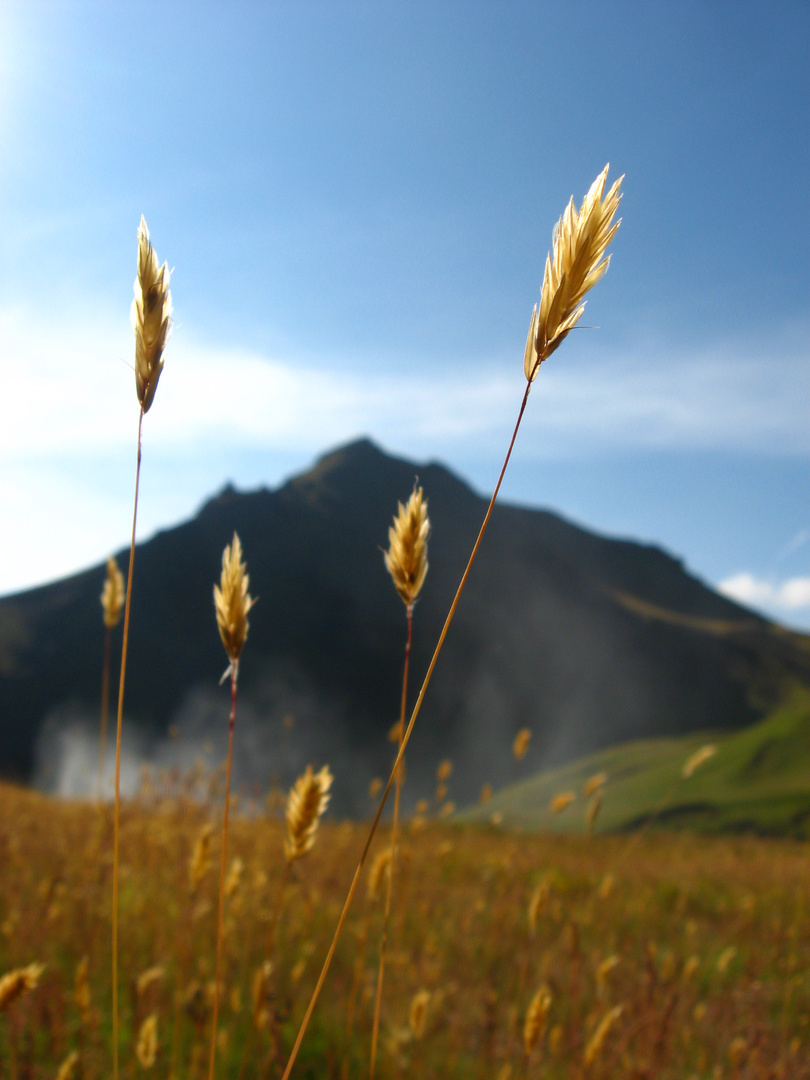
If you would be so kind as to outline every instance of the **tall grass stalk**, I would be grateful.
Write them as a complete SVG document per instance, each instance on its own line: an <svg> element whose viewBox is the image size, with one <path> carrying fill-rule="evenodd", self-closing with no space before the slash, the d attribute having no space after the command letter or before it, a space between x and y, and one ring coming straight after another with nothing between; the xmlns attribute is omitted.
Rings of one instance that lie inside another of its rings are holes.
<svg viewBox="0 0 810 1080"><path fill-rule="evenodd" d="M113 1080L118 1080L118 911L121 736L131 596L142 449L142 428L144 416L151 406L164 365L163 353L171 328L172 305L167 264L159 265L143 215L138 230L138 259L131 318L135 342L135 376L139 410L136 473L132 531L126 593L117 718L115 780L112 901L112 1004Z"/></svg>
<svg viewBox="0 0 810 1080"><path fill-rule="evenodd" d="M142 428L144 408L140 406L138 428L136 475L131 543L127 579L117 717L114 792L113 864L112 885L112 1029L113 1051L113 1080L118 1080L118 929L119 856L120 806L120 775L122 720L129 630L130 606L133 575L139 485L142 451Z"/></svg>
<svg viewBox="0 0 810 1080"><path fill-rule="evenodd" d="M212 1032L209 1065L209 1080L213 1080L215 1067L218 1016L219 1008L227 847L233 743L237 694L237 682L240 657L247 639L249 628L248 613L255 602L248 592L249 581L238 535L234 533L232 543L223 551L220 587L214 586L214 605L219 632L230 662L224 678L229 674L231 683L231 708L230 712L220 871Z"/></svg>
<svg viewBox="0 0 810 1080"><path fill-rule="evenodd" d="M377 986L372 1031L370 1066L370 1080L374 1080L386 954L397 846L397 837L402 777L402 771L397 769L391 839L391 859L387 876L386 894L381 939ZM404 664L398 739L398 745L401 750L404 737L408 679L412 637L413 613L413 602L406 607L407 623L407 635Z"/></svg>
<svg viewBox="0 0 810 1080"><path fill-rule="evenodd" d="M525 389L508 449L480 529L436 645L390 775L363 849L330 946L292 1049L282 1080L288 1080L310 1019L327 974L368 853L447 634L488 526L524 414L532 384L542 364L557 348L585 312L584 295L606 272L610 261L604 254L620 223L612 221L621 197L619 190L622 178L615 182L602 201L608 169L607 165L591 186L578 213L571 199L553 234L553 255L547 256L540 302L533 310L524 356Z"/></svg>
<svg viewBox="0 0 810 1080"><path fill-rule="evenodd" d="M100 805L103 800L104 776L104 766L106 754L106 741L109 707L109 695L111 644L111 628L105 625L105 633L102 674L101 709L101 720L99 750L99 765L97 787L97 798Z"/></svg>
<svg viewBox="0 0 810 1080"><path fill-rule="evenodd" d="M233 741L237 693L237 665L232 664L230 673L231 689L231 708L229 720L228 751L227 758L220 870L214 990L212 1033L209 1064L209 1080L213 1080L215 1067L217 1026L219 1009L224 909L227 845Z"/></svg>
<svg viewBox="0 0 810 1080"><path fill-rule="evenodd" d="M389 529L389 550L384 554L385 564L400 597L405 605L407 625L407 631L398 733L398 748L401 749L404 735L410 653L412 640L413 610L428 570L427 546L430 524L422 489L416 485L406 505L399 503L393 525ZM380 946L378 977L373 1020L370 1061L370 1080L374 1078L385 965L397 848L397 839L402 773L400 767L396 772L395 797L385 903Z"/></svg>

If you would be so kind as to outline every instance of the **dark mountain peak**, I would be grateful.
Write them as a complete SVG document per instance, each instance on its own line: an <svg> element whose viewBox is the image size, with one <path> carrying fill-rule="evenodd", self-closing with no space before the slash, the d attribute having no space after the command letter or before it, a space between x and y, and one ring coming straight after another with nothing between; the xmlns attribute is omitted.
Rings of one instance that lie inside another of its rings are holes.
<svg viewBox="0 0 810 1080"><path fill-rule="evenodd" d="M429 575L417 608L412 670L424 672L484 514L486 500L441 464L404 461L364 438L339 447L275 490L238 491L229 483L192 519L137 546L125 713L150 738L161 740L171 723L182 729L193 749L222 731L222 695L216 684L224 662L210 597L224 547L237 530L244 546L257 607L240 681L242 739L252 724L250 750L239 770L243 781L265 784L275 775L286 785L307 763L328 762L343 779L334 805L366 813L365 783L389 765L388 731L399 710L404 614L380 555L398 502L407 499L417 477L427 496L431 523ZM458 765L457 802L475 798L482 782L501 783L512 776L511 740L521 727L532 728L531 766L570 758L625 739L743 725L759 718L791 682L810 684L810 653L804 645L707 588L660 548L598 536L550 512L500 504L496 509L433 680L409 762L409 800L430 791L438 761L449 756ZM31 777L39 732L46 742L80 714L88 730L96 733L103 632L99 601L104 568L100 565L78 576L0 602L0 774ZM284 718L294 718L294 738Z"/></svg>
<svg viewBox="0 0 810 1080"><path fill-rule="evenodd" d="M396 511L397 501L405 501L416 482L422 484L429 502L451 504L476 504L480 499L465 482L442 465L431 462L422 464L388 454L370 439L363 438L342 446L318 459L312 468L290 479L281 491L289 497L302 499L307 505L325 510L331 506L353 507L363 515L367 512L388 519Z"/></svg>

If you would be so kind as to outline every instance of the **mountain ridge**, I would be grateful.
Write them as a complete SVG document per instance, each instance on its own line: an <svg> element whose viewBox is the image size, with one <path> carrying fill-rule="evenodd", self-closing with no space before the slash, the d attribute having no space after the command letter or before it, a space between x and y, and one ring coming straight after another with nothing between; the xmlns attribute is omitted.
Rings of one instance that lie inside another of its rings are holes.
<svg viewBox="0 0 810 1080"><path fill-rule="evenodd" d="M391 757L386 735L398 712L405 623L403 607L384 570L382 552L397 502L406 500L417 475L428 500L432 529L429 545L430 571L415 614L410 701L414 698L485 511L486 500L436 461L420 465L387 455L366 438L325 453L312 467L275 488L241 492L228 485L202 505L195 517L138 545L136 550L125 715L147 744L171 761L166 732L175 724L185 748L222 740L224 698L216 683L226 663L215 625L211 595L225 544L239 532L257 604L241 670L237 733L248 747L235 765L243 783L286 782L309 761L329 761L336 774L336 805L344 812L366 812L366 780L385 771ZM448 756L457 763L450 797L469 800L483 783L512 780L511 738L524 725L535 732L525 768L560 762L629 738L743 727L761 718L794 682L810 685L810 640L780 628L708 588L660 547L597 536L550 511L498 504L436 671L408 756L410 802L428 792L437 760ZM92 732L98 710L103 633L98 602L104 569L100 566L0 601L0 773L29 781L37 768L37 746L79 720ZM119 552L119 563L126 574L129 552ZM353 781L341 786L340 770Z"/></svg>

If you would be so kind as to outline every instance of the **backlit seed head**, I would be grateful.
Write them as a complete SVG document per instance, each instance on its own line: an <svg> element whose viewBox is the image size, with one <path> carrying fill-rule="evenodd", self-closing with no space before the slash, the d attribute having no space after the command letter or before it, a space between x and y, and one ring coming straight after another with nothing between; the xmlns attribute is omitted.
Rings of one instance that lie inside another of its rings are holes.
<svg viewBox="0 0 810 1080"><path fill-rule="evenodd" d="M683 767L682 772L683 778L687 779L691 777L695 771L716 754L717 750L716 745L709 744L702 747L688 758Z"/></svg>
<svg viewBox="0 0 810 1080"><path fill-rule="evenodd" d="M209 861L211 840L213 833L213 826L207 822L202 828L196 839L189 865L189 881L192 892L196 890L209 868Z"/></svg>
<svg viewBox="0 0 810 1080"><path fill-rule="evenodd" d="M429 990L421 989L414 996L411 1002L409 1013L409 1022L411 1033L415 1039L421 1039L424 1033L427 1016L427 1011L431 995Z"/></svg>
<svg viewBox="0 0 810 1080"><path fill-rule="evenodd" d="M75 976L75 1000L77 1008L82 1018L83 1022L88 1018L91 1005L91 998L89 980L89 957L85 955L77 966Z"/></svg>
<svg viewBox="0 0 810 1080"><path fill-rule="evenodd" d="M446 782L452 773L453 767L452 761L449 759L444 759L438 766L436 774L437 780L442 783Z"/></svg>
<svg viewBox="0 0 810 1080"><path fill-rule="evenodd" d="M552 813L561 813L577 799L576 793L572 791L567 791L558 794L551 799L549 806Z"/></svg>
<svg viewBox="0 0 810 1080"><path fill-rule="evenodd" d="M427 504L421 487L415 487L406 505L399 503L394 523L389 529L389 551L384 553L385 565L403 602L408 606L414 603L421 589L428 569L427 552L427 540L431 525L427 514Z"/></svg>
<svg viewBox="0 0 810 1080"><path fill-rule="evenodd" d="M525 1017L523 1036L524 1040L524 1047L526 1055L530 1055L545 1032L546 1023L552 1000L549 988L544 984L536 993L531 1001Z"/></svg>
<svg viewBox="0 0 810 1080"><path fill-rule="evenodd" d="M513 755L516 761L521 761L526 754L528 750L532 734L529 728L523 728L516 735L512 745Z"/></svg>
<svg viewBox="0 0 810 1080"><path fill-rule="evenodd" d="M248 592L249 577L246 572L246 565L242 560L242 550L238 535L234 533L232 544L225 548L222 559L221 587L214 586L214 599L217 622L222 641L232 665L237 664L248 635L249 625L247 616L255 601Z"/></svg>
<svg viewBox="0 0 810 1080"><path fill-rule="evenodd" d="M21 995L36 988L45 965L34 963L24 968L13 970L0 978L0 1012L6 1009Z"/></svg>
<svg viewBox="0 0 810 1080"><path fill-rule="evenodd" d="M600 1056L607 1036L613 1026L619 1018L624 1010L624 1005L617 1005L606 1012L597 1026L593 1034L586 1045L583 1062L587 1070Z"/></svg>
<svg viewBox="0 0 810 1080"><path fill-rule="evenodd" d="M593 829L601 807L602 799L602 789L598 788L591 798L586 811L586 824L589 831Z"/></svg>
<svg viewBox="0 0 810 1080"><path fill-rule="evenodd" d="M135 367L137 396L144 413L150 409L164 364L163 353L171 328L172 301L169 286L170 273L165 262L159 268L157 256L151 243L145 219L142 215L138 233L138 254L137 275L134 286L134 297L131 309L131 319L135 340Z"/></svg>
<svg viewBox="0 0 810 1080"><path fill-rule="evenodd" d="M372 863L368 877L368 896L369 900L373 900L377 898L380 892L383 881L390 872L390 868L394 849L390 846L381 850L376 856Z"/></svg>
<svg viewBox="0 0 810 1080"><path fill-rule="evenodd" d="M124 580L114 557L110 556L107 561L107 574L100 599L103 610L104 623L107 628L113 628L119 621L125 598Z"/></svg>
<svg viewBox="0 0 810 1080"><path fill-rule="evenodd" d="M165 970L163 966L156 965L145 970L136 980L136 991L139 1002L148 991L150 987L160 982L165 977Z"/></svg>
<svg viewBox="0 0 810 1080"><path fill-rule="evenodd" d="M330 796L329 791L334 778L326 765L317 773L313 773L311 766L307 766L305 773L296 781L289 794L286 810L287 836L284 847L286 858L291 862L301 857L312 848L320 819L328 804Z"/></svg>
<svg viewBox="0 0 810 1080"><path fill-rule="evenodd" d="M158 1045L157 1032L157 1014L153 1013L142 1022L136 1045L136 1052L139 1063L145 1069L151 1068L155 1063Z"/></svg>
<svg viewBox="0 0 810 1080"><path fill-rule="evenodd" d="M623 177L615 182L603 200L602 195L609 169L607 165L591 186L578 213L572 197L553 234L553 254L547 255L540 304L534 307L524 357L524 373L530 382L534 380L542 362L552 354L580 319L585 309L584 297L606 272L610 259L603 257L621 222L612 220L621 198L619 190Z"/></svg>
<svg viewBox="0 0 810 1080"><path fill-rule="evenodd" d="M585 797L591 796L604 787L608 778L607 773L603 772L599 772L591 776L586 782L583 788L583 793Z"/></svg>
<svg viewBox="0 0 810 1080"><path fill-rule="evenodd" d="M79 1062L79 1052L74 1050L63 1061L56 1075L56 1080L72 1080L77 1075Z"/></svg>

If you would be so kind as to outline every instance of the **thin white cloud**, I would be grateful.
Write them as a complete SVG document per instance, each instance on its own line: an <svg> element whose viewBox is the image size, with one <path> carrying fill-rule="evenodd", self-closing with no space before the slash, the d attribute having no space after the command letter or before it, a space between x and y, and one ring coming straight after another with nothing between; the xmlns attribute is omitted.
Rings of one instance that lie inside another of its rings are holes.
<svg viewBox="0 0 810 1080"><path fill-rule="evenodd" d="M365 432L391 445L430 445L429 453L450 454L473 443L500 446L512 425L523 389L520 357L447 369L447 365L378 364L373 373L328 358L301 360L198 345L182 327L171 339L156 406L145 421L151 445L166 448L194 445L297 449L312 453ZM778 357L762 357L754 346L745 354L733 342L693 355L668 354L660 346L640 345L625 354L588 359L581 336L565 355L561 349L548 363L533 387L522 451L530 456L601 454L614 449L702 449L810 455L810 426L806 421L806 403L810 398L810 356L796 336L784 335ZM0 311L0 334L4 343L4 416L0 431L0 459L39 459L68 452L99 453L131 445L137 412L131 363L131 335L126 319L48 329L19 311Z"/></svg>
<svg viewBox="0 0 810 1080"><path fill-rule="evenodd" d="M741 572L722 581L718 587L721 593L743 604L766 607L778 610L792 612L810 608L810 577L794 577L781 582L759 578L747 572Z"/></svg>

